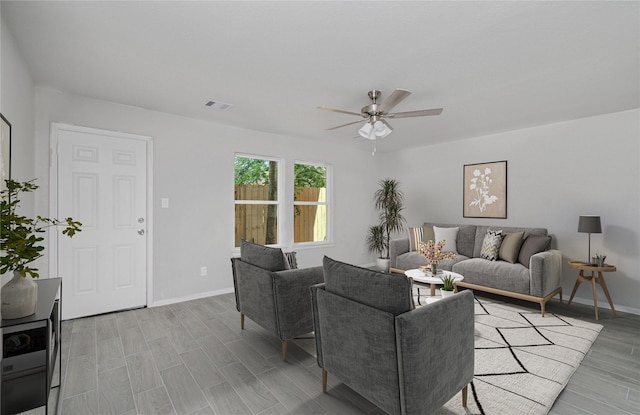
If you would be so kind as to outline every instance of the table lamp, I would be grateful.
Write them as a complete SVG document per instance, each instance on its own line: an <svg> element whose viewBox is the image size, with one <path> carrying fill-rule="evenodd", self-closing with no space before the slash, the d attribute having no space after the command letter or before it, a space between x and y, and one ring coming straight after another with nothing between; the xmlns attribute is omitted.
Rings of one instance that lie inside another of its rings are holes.
<svg viewBox="0 0 640 415"><path fill-rule="evenodd" d="M591 264L590 241L590 237L591 233L602 233L601 226L600 216L592 215L584 215L579 217L578 232L583 233L589 233L588 252L588 258L586 263Z"/></svg>

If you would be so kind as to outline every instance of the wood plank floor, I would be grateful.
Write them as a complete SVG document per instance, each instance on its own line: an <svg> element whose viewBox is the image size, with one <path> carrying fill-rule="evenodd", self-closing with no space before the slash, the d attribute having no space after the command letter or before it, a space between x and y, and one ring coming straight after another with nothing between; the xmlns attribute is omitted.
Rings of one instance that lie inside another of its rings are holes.
<svg viewBox="0 0 640 415"><path fill-rule="evenodd" d="M139 309L63 322L61 399L57 413L86 415L95 414L186 414L262 414L384 414L380 409L329 375L329 393L321 394L320 370L314 358L305 350L313 350L315 344L312 339L290 344L288 363L280 361L280 341L249 320L242 331L233 293L160 307ZM605 326L590 351L551 410L550 414L640 414L640 316L622 313L613 318L609 310L601 309L599 322ZM576 304L568 305L553 301L546 306L549 312L595 322L592 307ZM505 300L535 309L533 304L510 300ZM30 412L34 414L45 413L41 408ZM52 393L51 401L54 406L56 394Z"/></svg>

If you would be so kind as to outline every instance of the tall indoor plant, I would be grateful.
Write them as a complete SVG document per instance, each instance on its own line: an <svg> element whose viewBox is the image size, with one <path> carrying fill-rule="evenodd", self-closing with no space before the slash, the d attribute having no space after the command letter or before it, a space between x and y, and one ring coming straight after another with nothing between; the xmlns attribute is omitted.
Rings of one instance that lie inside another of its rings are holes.
<svg viewBox="0 0 640 415"><path fill-rule="evenodd" d="M52 219L40 216L30 218L17 213L20 201L20 194L35 191L38 187L33 180L25 182L19 182L11 180L5 180L6 188L0 191L0 250L3 254L0 258L0 275L12 270L13 278L2 287L2 318L7 319L24 317L34 313L37 296L37 287L32 278L39 278L38 268L31 267L31 263L44 255L44 246L38 244L44 240L42 234L51 226L64 226L62 233L70 237L81 230L81 223L69 218L64 220Z"/></svg>
<svg viewBox="0 0 640 415"><path fill-rule="evenodd" d="M376 209L380 210L379 219L379 226L381 229L381 235L382 243L378 245L383 249L377 249L380 253L380 257L378 261L378 267L381 271L388 272L390 259L389 253L391 233L402 231L405 220L402 214L403 209L404 197L403 193L400 189L400 185L398 181L394 179L386 178L379 182L379 187L374 196L374 204ZM374 236L372 226L369 233L368 240ZM371 250L371 243L368 248Z"/></svg>

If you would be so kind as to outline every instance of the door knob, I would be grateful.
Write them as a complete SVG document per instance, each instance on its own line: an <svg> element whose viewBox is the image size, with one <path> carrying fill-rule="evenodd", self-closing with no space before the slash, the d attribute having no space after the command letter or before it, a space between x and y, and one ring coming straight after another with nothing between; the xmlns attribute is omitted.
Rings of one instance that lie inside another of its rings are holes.
<svg viewBox="0 0 640 415"><path fill-rule="evenodd" d="M138 229L137 232L139 235L143 235L145 234L145 230L143 229Z"/></svg>

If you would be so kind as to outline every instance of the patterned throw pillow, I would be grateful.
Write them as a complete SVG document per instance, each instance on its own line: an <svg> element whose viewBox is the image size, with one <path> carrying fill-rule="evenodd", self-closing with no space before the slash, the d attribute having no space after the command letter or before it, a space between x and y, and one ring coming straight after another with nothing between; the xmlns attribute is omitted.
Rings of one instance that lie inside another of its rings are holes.
<svg viewBox="0 0 640 415"><path fill-rule="evenodd" d="M409 244L410 242L409 252L415 252L418 250L419 244L422 240L423 234L423 228L421 227L410 227L408 228L409 238Z"/></svg>
<svg viewBox="0 0 640 415"><path fill-rule="evenodd" d="M484 238L481 250L481 258L486 259L492 261L496 261L498 258L501 242L502 244L502 230L495 231L491 230L488 230Z"/></svg>

